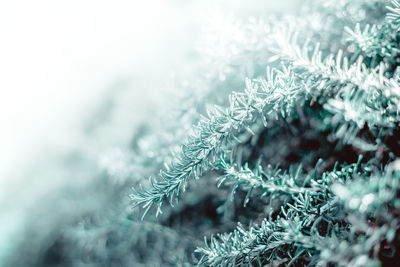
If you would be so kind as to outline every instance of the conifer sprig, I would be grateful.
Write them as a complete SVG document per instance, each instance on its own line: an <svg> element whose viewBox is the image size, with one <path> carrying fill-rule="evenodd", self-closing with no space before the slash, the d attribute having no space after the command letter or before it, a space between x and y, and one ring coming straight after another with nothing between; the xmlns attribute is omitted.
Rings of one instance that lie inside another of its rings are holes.
<svg viewBox="0 0 400 267"><path fill-rule="evenodd" d="M349 36L346 40L349 44L355 47L351 49L357 49L355 54L370 58L370 63L368 64L372 67L377 66L382 60L387 64L393 65L390 61L392 61L394 57L400 53L400 50L398 44L400 37L398 33L400 28L400 3L396 0L392 0L390 5L385 7L389 11L386 15L386 19L380 24L365 25L363 30L359 22L355 25L354 30L346 25L345 30Z"/></svg>
<svg viewBox="0 0 400 267"><path fill-rule="evenodd" d="M400 96L396 88L392 88L395 84L392 80L385 77L385 66L381 64L377 68L369 69L363 62L363 58L360 57L353 63L345 56L341 50L335 55L333 54L323 57L322 53L319 49L318 42L314 47L310 57L310 43L306 42L303 46L299 46L297 40L297 34L286 31L286 34L284 31L277 34L277 38L276 47L270 50L276 54L270 59L273 61L279 59L291 64L297 75L306 80L309 80L308 86L319 88L329 92L327 89L332 88L343 89L347 84L352 86L349 90L355 88L366 92L383 88L391 96Z"/></svg>
<svg viewBox="0 0 400 267"><path fill-rule="evenodd" d="M354 1L344 0L339 3L336 11L328 10L332 27L327 33L312 32L308 35L306 30L284 25L287 22L266 22L266 26L278 26L267 31L265 38L258 36L264 31L255 31L258 41L265 39L265 43L252 45L240 52L249 55L256 53L263 57L271 55L270 61L265 63L282 69L268 68L266 78L247 79L244 92L231 92L227 107L216 106L194 126L178 152L172 155L173 160L164 167L158 178L150 180L150 186L134 192L131 197L136 206L141 205L145 208L144 216L153 205L157 206L156 216L160 213L162 204L168 199L172 206L179 198L191 179L197 179L213 170L224 173L217 179L218 186L231 185L233 201L237 190L248 192L243 202L246 214L254 211L246 205L251 201L259 201L261 211L257 210L247 221L264 219L261 224L246 229L240 223L235 231L214 237L197 251L202 257L198 263L202 266L223 266L306 265L373 266L396 254L386 255L386 246L393 250L399 246L400 220L398 197L400 190L398 163L392 162L399 153L400 144L396 138L400 121L399 48L400 3L394 0L385 19L384 1ZM287 171L265 165L256 158L273 155L275 150L271 132L278 127L298 128L305 125L315 127L304 131L305 140L297 140L287 148L304 146L305 156L286 154L284 163L293 166ZM361 155L357 162L319 174L318 164L312 173L302 173L302 163L309 162L308 152L316 145L330 145L334 155L323 155L319 163L333 160L347 161L342 156L348 152L352 154L350 162L359 154L365 152L369 161L361 166ZM374 11L375 6L380 7L369 25L365 15ZM337 5L337 1L317 1L321 5ZM343 38L345 31L350 36L345 44ZM315 37L323 37L321 48ZM301 124L304 118L311 119L309 124ZM331 39L335 39L335 46L328 46ZM365 8L365 13L358 11L355 7ZM235 60L236 65L242 59L239 55ZM312 37L309 41L304 41L306 36ZM281 120L270 125L271 120ZM263 124L266 131L259 131ZM343 29L337 29L336 21ZM319 22L326 20L319 16ZM239 155L244 151L244 159ZM241 67L235 66L234 71Z"/></svg>
<svg viewBox="0 0 400 267"><path fill-rule="evenodd" d="M392 24L392 28L393 26L398 32L400 29L400 3L397 1L399 0L392 0L391 3L392 4L391 6L387 6L387 8L389 11L386 17L387 21Z"/></svg>
<svg viewBox="0 0 400 267"><path fill-rule="evenodd" d="M164 200L169 198L171 204L178 199L180 191L184 191L189 178L199 178L203 172L209 169L220 153L220 149L225 149L234 144L240 143L244 141L239 139L241 134L245 131L254 134L250 127L259 117L266 126L268 118L288 114L298 94L304 92L296 82L294 74L290 69L285 68L281 71L274 69L267 69L267 79L257 80L247 80L245 92L235 92L230 95L230 106L226 109L216 106L214 110L209 112L208 117L203 117L200 122L196 125L178 154L174 155L174 161L166 166L165 170L161 171L159 181L150 180L151 184L150 189L143 189L130 195L136 206L141 204L146 209L145 214L154 204L158 205L157 214L161 213L161 206Z"/></svg>
<svg viewBox="0 0 400 267"><path fill-rule="evenodd" d="M394 78L387 78L385 74L386 68L382 62L377 68L368 68L363 62L363 58L359 57L357 61L353 63L339 51L336 56L331 54L324 58L318 44L314 48L310 57L310 46L307 41L301 48L297 43L297 34L283 31L278 34L276 45L272 50L276 55L270 60L283 60L292 66L294 71L299 78L306 81L305 85L315 98L319 97L324 108L332 114L332 121L337 130L336 136L340 138L347 144L353 144L360 149L366 151L377 149L376 144L369 144L356 137L359 130L363 128L366 123L371 130L377 127L384 127L392 130L396 128L396 122L400 121L400 86Z"/></svg>
<svg viewBox="0 0 400 267"><path fill-rule="evenodd" d="M266 263L270 264L279 259L284 265L297 264L336 264L340 266L359 265L366 260L376 264L377 245L386 240L389 244L394 242L396 234L399 230L399 218L384 209L395 209L399 204L395 200L400 189L399 171L394 171L392 167L381 173L376 169L372 175L368 168L360 167L361 157L357 163L347 165L340 169L326 172L312 180L314 186L318 185L326 190L320 191L320 196L311 196L306 193L300 193L300 197L295 197L284 205L276 219L265 219L260 226L254 225L248 231L240 224L233 233L221 234L214 237L203 247L196 250L203 255L198 265L215 266L238 266L242 264L249 265L262 266ZM384 218L377 221L366 223L371 218ZM352 230L348 230L348 224L352 225ZM357 249L353 248L354 244L359 244ZM302 261L298 263L300 257Z"/></svg>
<svg viewBox="0 0 400 267"><path fill-rule="evenodd" d="M222 184L233 185L233 193L238 187L248 192L244 201L244 207L250 200L251 194L258 189L262 192L258 193L257 199L261 199L266 196L276 193L277 194L285 194L289 195L304 194L314 195L324 189L314 182L312 182L314 186L310 187L310 182L313 181L315 173L305 179L300 176L302 169L301 165L296 168L292 168L288 173L279 168L273 168L268 165L265 169L259 162L254 169L250 169L247 163L243 164L238 170L237 164L231 164L222 158L218 164L218 169L222 169L225 173L224 175L218 178L218 187L222 185Z"/></svg>
<svg viewBox="0 0 400 267"><path fill-rule="evenodd" d="M281 218L273 222L264 219L261 225L252 227L247 231L240 224L234 232L227 234L218 235L217 238L212 237L210 242L206 242L206 246L202 248L198 248L196 251L204 255L199 262L198 266L263 266L266 264L279 263L287 266L296 261L302 254L306 254L310 257L310 252L317 248L322 249L324 243L331 241L327 238L316 235L312 236L306 235L301 232L298 224L301 219L295 216L288 216L288 218Z"/></svg>

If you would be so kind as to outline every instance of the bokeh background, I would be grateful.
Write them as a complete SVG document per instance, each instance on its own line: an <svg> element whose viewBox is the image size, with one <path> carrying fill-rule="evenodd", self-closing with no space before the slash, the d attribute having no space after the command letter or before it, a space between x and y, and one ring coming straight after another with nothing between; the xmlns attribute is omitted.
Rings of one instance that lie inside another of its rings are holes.
<svg viewBox="0 0 400 267"><path fill-rule="evenodd" d="M66 192L75 192L90 182L92 169L106 166L111 173L128 167L122 165L124 155L115 148L132 142L132 133L141 125L151 122L156 110L169 101L167 91L173 91L177 82L191 66L201 59L196 52L196 47L208 20L216 10L245 18L271 12L296 13L302 1L290 0L279 1L209 0L169 0L123 1L78 0L60 1L48 0L28 1L0 1L0 257L0 262L15 245L25 239L24 231L27 223L32 223L32 214L46 214L45 218L34 215L38 231L46 231L51 218L61 218L74 212L71 208Z"/></svg>

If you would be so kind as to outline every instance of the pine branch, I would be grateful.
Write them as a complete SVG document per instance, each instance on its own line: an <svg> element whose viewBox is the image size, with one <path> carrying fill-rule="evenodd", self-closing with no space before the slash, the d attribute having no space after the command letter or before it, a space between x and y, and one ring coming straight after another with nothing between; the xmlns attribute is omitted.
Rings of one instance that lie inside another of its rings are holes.
<svg viewBox="0 0 400 267"><path fill-rule="evenodd" d="M400 180L399 163L398 160L389 164L384 172L375 169L372 175L357 175L343 184L334 184L331 189L338 197L346 217L346 222L349 226L348 235L342 239L340 246L327 248L322 252L319 260L322 264L335 263L341 266L379 266L383 263L379 262L387 257L395 258L398 253L397 249L399 244L398 235L400 228L400 215L398 211L399 202L398 195L400 191ZM391 251L389 255L384 251Z"/></svg>
<svg viewBox="0 0 400 267"><path fill-rule="evenodd" d="M386 93L395 96L399 96L398 92L392 88L393 84L392 80L385 77L384 74L385 68L381 64L378 68L372 69L368 69L360 56L355 63L350 64L349 59L343 56L343 52L339 51L336 55L331 54L324 58L319 48L319 44L315 44L311 57L309 51L309 40L301 48L297 43L297 34L288 31L279 33L275 36L277 40L276 47L270 50L276 54L269 60L274 61L279 59L292 65L296 74L306 80L311 80L307 85L321 90L328 91L326 88L337 88L338 91L347 85L353 85L350 89L355 88L366 92L383 88L390 92Z"/></svg>
<svg viewBox="0 0 400 267"><path fill-rule="evenodd" d="M233 196L235 190L240 187L242 190L249 191L244 201L244 206L246 206L250 199L251 195L256 189L260 189L262 193L256 199L261 199L267 195L276 193L279 194L285 194L291 196L301 194L316 195L320 191L324 189L318 185L311 187L309 182L314 178L310 177L304 179L300 176L302 168L301 165L299 166L294 174L291 172L285 172L281 169L268 166L265 168L258 162L253 170L249 168L247 163L246 163L239 167L235 164L228 163L225 159L221 158L217 168L224 171L226 174L218 178L218 188L223 184L234 185L232 196Z"/></svg>
<svg viewBox="0 0 400 267"><path fill-rule="evenodd" d="M388 165L386 172L380 173L377 171L367 179L363 177L357 177L348 181L344 184L334 184L332 189L335 194L338 195L342 203L344 203L345 208L348 209L349 213L358 213L358 216L362 216L371 215L379 220L383 220L392 214L388 213L384 207L389 208L394 203L395 205L400 207L400 202L397 204L397 198L400 191L400 169L398 166L400 162L399 160L397 160Z"/></svg>
<svg viewBox="0 0 400 267"><path fill-rule="evenodd" d="M276 117L289 113L296 98L300 93L304 93L295 81L293 72L289 69L282 70L270 69L267 73L267 80L246 80L246 88L244 92L235 92L230 95L230 106L226 109L216 106L214 110L209 112L208 117L204 117L194 128L178 154L174 155L174 162L166 166L165 170L161 171L159 181L151 181L150 189L143 189L130 195L136 206L141 205L146 209L145 214L154 204L158 205L157 216L161 211L162 201L169 198L171 204L178 199L180 191L184 191L189 178L199 178L203 172L209 169L222 150L226 150L230 145L244 142L238 138L245 130L254 135L250 125L260 118L267 125L267 117Z"/></svg>
<svg viewBox="0 0 400 267"><path fill-rule="evenodd" d="M386 15L386 19L380 24L365 25L364 29L362 29L359 23L356 24L354 30L346 26L345 29L349 36L346 40L349 44L353 46L351 49L359 49L355 54L371 58L371 63L369 64L373 67L379 64L379 62L383 60L387 64L393 64L389 61L398 56L400 52L398 45L398 42L400 37L398 33L400 29L400 3L396 0L391 1L392 6L385 6L389 11Z"/></svg>
<svg viewBox="0 0 400 267"><path fill-rule="evenodd" d="M396 29L398 31L400 31L400 2L399 4L398 0L392 0L391 2L392 6L387 6L387 8L389 11L386 17L387 21L392 24L392 27Z"/></svg>
<svg viewBox="0 0 400 267"><path fill-rule="evenodd" d="M357 145L362 150L368 151L377 149L376 144L369 144L356 137L359 130L364 127L365 123L371 128L378 127L384 127L395 130L396 122L400 120L400 87L396 79L385 78L385 68L383 64L376 68L372 69L367 68L360 56L355 63L349 64L349 59L343 56L340 50L336 56L330 55L324 59L317 43L310 57L308 41L301 48L297 44L297 35L285 32L277 35L277 47L272 50L277 54L271 60L281 59L291 65L299 78L306 81L305 87L317 88L317 90L308 90L314 93L314 98L319 97L323 107L333 115L332 120L338 130L337 137L344 137L344 143Z"/></svg>
<svg viewBox="0 0 400 267"><path fill-rule="evenodd" d="M324 191L317 191L321 196L311 196L306 193L299 193L299 197L293 196L293 200L281 207L281 212L276 219L265 219L260 226L253 226L247 231L240 224L234 232L211 237L211 241L204 247L195 250L203 255L199 263L202 266L239 266L243 264L259 266L263 266L268 263L272 264L274 260L279 259L286 264L292 264L299 260L303 263L324 264L336 263L340 266L347 266L364 261L367 254L367 259L376 263L376 256L370 259L368 255L375 251L382 240L394 241L394 234L399 228L399 218L393 218L393 213L388 215L392 220L388 221L382 226L371 229L371 225L365 225L366 217L353 212L360 212L379 210L384 213L383 202L392 204L399 187L399 171L394 181L392 171L386 173L375 180L369 176L370 170L360 166L362 158L356 163L344 166L338 171L335 166L333 171L323 173L321 177L310 180L310 184L318 188L324 188ZM387 196L386 201L380 202L379 198L374 198L379 202L373 203L371 195L372 192ZM387 193L388 187L377 181L383 177L387 177L383 183L394 189L389 195ZM352 225L353 230L357 232L357 237L348 229L348 225ZM358 202L353 199L359 199L361 190L362 200ZM374 213L376 219L381 216ZM368 184L371 178L374 183ZM342 210L343 205L348 208ZM362 183L357 186L358 181ZM356 178L356 182L352 181Z"/></svg>
<svg viewBox="0 0 400 267"><path fill-rule="evenodd" d="M316 235L311 237L303 234L298 227L299 217L293 216L287 219L282 218L275 222L264 220L261 225L252 227L246 231L240 224L234 232L227 234L218 235L217 238L212 237L210 243L206 242L205 248L199 248L195 251L204 255L198 263L199 266L244 266L248 265L263 266L268 263L272 263L276 259L280 259L287 263L291 261L294 262L302 253L306 254L318 248L321 249L324 243L328 241L327 238L323 238ZM294 255L290 253L297 251ZM293 249L288 247L293 245Z"/></svg>

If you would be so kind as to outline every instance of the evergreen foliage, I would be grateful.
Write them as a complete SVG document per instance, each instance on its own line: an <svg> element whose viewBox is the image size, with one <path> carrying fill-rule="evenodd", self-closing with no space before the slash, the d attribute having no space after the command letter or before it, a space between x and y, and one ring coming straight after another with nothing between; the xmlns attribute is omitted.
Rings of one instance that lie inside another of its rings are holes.
<svg viewBox="0 0 400 267"><path fill-rule="evenodd" d="M215 209L220 220L214 221L212 235L206 238L205 245L196 249L199 266L329 266L377 266L394 264L400 257L400 215L398 211L400 207L400 135L399 124L400 118L399 53L400 5L397 0L387 1L308 1L300 17L274 17L264 20L250 20L247 27L239 23L238 30L245 37L252 36L262 44L239 47L231 67L224 62L224 68L241 75L237 60L242 64L251 65L253 70L243 82L245 90L238 90L238 84L229 84L232 91L225 102L207 109L205 114L200 108L198 117L180 147L176 149L158 176L145 186L136 187L131 197L134 205L145 207L144 216L156 205L156 216L162 213L164 202L180 206L186 197L185 190L189 186L191 193L206 190L195 185L203 179L214 179L221 193L214 193L221 205ZM225 218L239 225L229 232L223 233ZM262 75L259 69L266 68L266 73ZM319 33L316 26L323 27ZM260 58L265 66L260 67Z"/></svg>
<svg viewBox="0 0 400 267"><path fill-rule="evenodd" d="M85 195L88 199L80 199L74 214L60 214L61 219L49 222L52 233L38 238L36 229L42 226L37 218L50 221L46 210L33 215L32 224L26 230L29 242L22 241L4 266L320 266L397 266L400 255L400 1L394 0L305 0L298 15L271 14L245 19L218 12L211 17L198 46L199 59L191 71L183 73L176 90L169 91L165 102L155 108L151 121L136 130L131 146L106 157L101 168L81 151L72 154L84 154L70 166L95 177L83 190L60 196L73 199L78 195ZM101 135L102 131L93 127L92 139L112 139ZM121 125L110 119L107 123L109 128L119 132Z"/></svg>

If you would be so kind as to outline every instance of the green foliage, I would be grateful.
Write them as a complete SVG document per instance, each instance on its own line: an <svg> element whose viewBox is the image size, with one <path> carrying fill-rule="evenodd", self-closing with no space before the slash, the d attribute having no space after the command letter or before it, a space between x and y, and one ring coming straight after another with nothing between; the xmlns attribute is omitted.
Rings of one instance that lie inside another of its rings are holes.
<svg viewBox="0 0 400 267"><path fill-rule="evenodd" d="M213 193L220 204L216 208L219 219L212 224L218 234L206 240L205 247L198 247L196 251L200 256L198 266L282 266L297 265L377 266L391 264L399 257L400 193L399 153L400 91L398 70L399 50L400 4L395 0L390 3L383 1L326 2L315 1L315 7L306 6L302 17L251 21L248 28L238 23L242 36L254 37L257 42L245 42L239 39L233 41L242 58L230 53L232 61L213 68L214 70L229 69L228 73L239 72L241 60L246 57L247 64L258 66L261 59L265 59L266 74L245 78L245 91L231 91L227 101L206 110L207 115L199 115L180 148L172 154L157 178L150 180L148 187L139 187L130 196L136 206L144 206L144 217L153 205L157 207L156 215L162 214L162 204L167 200L172 205L184 206L189 204L178 203L189 184L192 194L209 189L197 188L195 181L201 178L215 180L206 186L218 186L220 193ZM274 159L270 158L282 143L288 147L307 146L308 138L316 138L317 145L307 150L289 151L295 160L279 154ZM220 234L224 220L240 223L232 232ZM307 22L323 23L328 17L333 29L325 28L323 34ZM326 40L335 40L336 51L330 50ZM277 162L289 168L272 167L270 162ZM331 4L338 12L326 9ZM273 136L273 132L280 132L283 136ZM230 74L222 79L235 79ZM230 206L235 212L228 216ZM342 25L340 30L332 25Z"/></svg>
<svg viewBox="0 0 400 267"><path fill-rule="evenodd" d="M399 31L400 19L400 4L397 0L393 0L391 1L392 5L391 6L387 6L387 10L388 8L390 12L386 15L388 16L386 17L389 23L392 23L392 27L397 28L397 31Z"/></svg>
<svg viewBox="0 0 400 267"><path fill-rule="evenodd" d="M306 181L299 191L299 171L293 176L283 176L276 175L269 179L271 186L263 186L263 190L272 194L289 196L278 215L274 217L270 216L264 220L260 226L255 225L246 231L241 225L232 233L220 235L216 238L212 237L210 242L206 242L206 247L196 250L204 255L199 264L210 266L251 264L260 266L277 261L284 265L309 263L315 265L335 263L341 266L355 265L360 266L375 266L379 263L375 260L367 263L369 251L374 251L376 257L382 256L379 246L386 242L393 242L397 236L399 220L396 210L400 204L398 197L400 172L394 170L390 167L386 172L369 174L371 171L365 169L359 170L361 158L358 163L344 166L339 170L324 172L321 176L307 177L301 180ZM250 178L237 178L238 181L245 180L251 182ZM251 172L245 171L248 176Z"/></svg>
<svg viewBox="0 0 400 267"><path fill-rule="evenodd" d="M56 266L56 262L69 266L362 266L395 266L400 258L400 5L398 0L306 0L299 14L240 18L217 11L205 29L199 45L199 62L193 62L193 70L179 74L179 87L167 92L163 103L153 110L151 121L137 129L128 148L107 154L99 169L97 162L90 162L93 152L86 152L79 161L80 171L97 177L86 185L84 193L65 196L72 199L85 195L85 199L79 198L80 212L61 214L67 222L51 221L51 229L58 229L39 240L34 229L44 226L38 222L27 230L30 241L18 247L18 253L27 256L11 260L8 266ZM121 120L104 128L113 129L112 135L120 131ZM110 141L114 136L105 137L98 133L93 140ZM34 214L34 220L45 218L49 212ZM126 107L115 114L125 114L131 107Z"/></svg>
<svg viewBox="0 0 400 267"><path fill-rule="evenodd" d="M361 54L368 57L368 64L371 66L375 66L379 64L379 62L383 61L393 68L393 64L397 64L393 60L397 57L400 51L398 46L400 21L399 18L399 4L397 0L392 0L390 6L386 6L388 12L385 20L378 24L369 25L368 23L363 30L358 22L353 30L348 27L344 28L350 36L346 39L353 47L350 49L358 49L357 54Z"/></svg>
<svg viewBox="0 0 400 267"><path fill-rule="evenodd" d="M260 116L265 126L267 123L267 115L277 117L289 113L294 100L299 91L299 86L294 83L294 76L291 70L269 70L267 80L253 81L247 80L247 85L244 93L234 93L230 95L230 106L226 109L216 106L214 110L209 112L208 117L203 117L196 127L193 128L193 132L182 146L180 152L174 156L174 161L160 174L162 181L151 182L151 189L142 191L130 196L139 205L143 204L147 212L154 203L158 205L157 215L161 212L161 205L164 198L169 198L171 203L178 198L180 190L185 191L185 187L190 177L199 178L212 164L221 152L238 143L248 139L244 133L245 130L252 135L255 134L251 128L254 121Z"/></svg>

